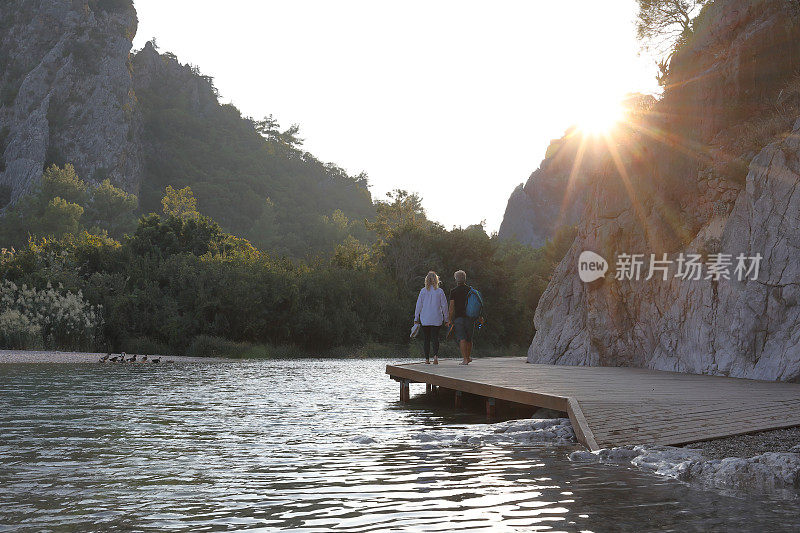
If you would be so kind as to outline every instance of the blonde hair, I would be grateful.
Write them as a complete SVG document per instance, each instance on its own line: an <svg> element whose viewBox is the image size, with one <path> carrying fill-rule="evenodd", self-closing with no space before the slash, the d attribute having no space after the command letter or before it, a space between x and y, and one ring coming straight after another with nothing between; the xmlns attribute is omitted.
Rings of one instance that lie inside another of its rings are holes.
<svg viewBox="0 0 800 533"><path fill-rule="evenodd" d="M463 270L459 270L454 273L454 276L455 280L458 284L462 284L466 283L466 274Z"/></svg>
<svg viewBox="0 0 800 533"><path fill-rule="evenodd" d="M435 271L429 271L425 278L425 288L429 290L432 286L434 290L439 289L439 278Z"/></svg>

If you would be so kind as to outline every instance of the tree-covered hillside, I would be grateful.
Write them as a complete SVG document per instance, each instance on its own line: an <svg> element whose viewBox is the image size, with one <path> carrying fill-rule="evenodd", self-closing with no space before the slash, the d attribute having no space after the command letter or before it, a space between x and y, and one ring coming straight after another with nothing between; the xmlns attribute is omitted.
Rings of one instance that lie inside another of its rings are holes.
<svg viewBox="0 0 800 533"><path fill-rule="evenodd" d="M322 162L302 149L296 125L282 132L272 117L260 121L244 118L232 104L221 105L211 79L189 66L180 64L172 53L159 54L151 42L132 59L136 94L143 121L142 137L145 141L145 172L140 191L140 212L145 213L157 211L166 186L183 187L190 186L198 201L199 211L215 219L227 230L247 238L260 248L281 254L297 256L329 252L350 234L363 240L366 234L362 220L372 216L373 208L365 174L353 177L335 165Z"/></svg>

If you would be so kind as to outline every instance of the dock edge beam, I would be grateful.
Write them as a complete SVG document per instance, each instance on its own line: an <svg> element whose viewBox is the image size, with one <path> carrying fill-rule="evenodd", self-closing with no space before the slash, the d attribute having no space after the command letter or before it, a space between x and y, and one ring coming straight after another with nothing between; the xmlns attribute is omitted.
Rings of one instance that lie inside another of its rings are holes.
<svg viewBox="0 0 800 533"><path fill-rule="evenodd" d="M587 422L577 400L573 398L567 398L567 412L572 424L577 440L586 446L592 452L600 450L592 431Z"/></svg>

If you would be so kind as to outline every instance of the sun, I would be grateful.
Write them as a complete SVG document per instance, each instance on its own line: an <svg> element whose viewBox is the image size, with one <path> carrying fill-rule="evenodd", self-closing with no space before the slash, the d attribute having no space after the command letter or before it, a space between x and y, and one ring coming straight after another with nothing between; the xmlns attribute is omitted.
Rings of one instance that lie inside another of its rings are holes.
<svg viewBox="0 0 800 533"><path fill-rule="evenodd" d="M578 117L578 127L580 131L590 135L600 135L607 134L624 118L624 110L621 101L615 98L606 98L608 99L597 100L587 104Z"/></svg>

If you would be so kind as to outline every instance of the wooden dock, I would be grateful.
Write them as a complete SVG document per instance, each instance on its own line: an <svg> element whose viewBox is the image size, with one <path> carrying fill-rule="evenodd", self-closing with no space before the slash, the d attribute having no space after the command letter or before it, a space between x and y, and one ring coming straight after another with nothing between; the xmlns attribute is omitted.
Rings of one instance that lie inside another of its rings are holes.
<svg viewBox="0 0 800 533"><path fill-rule="evenodd" d="M521 358L476 359L469 366L459 366L455 360L442 361L439 365L413 364L387 365L386 373L401 384L401 399L408 399L409 383L423 383L487 398L487 410L497 399L567 412L579 441L592 450L629 444L677 445L771 429L800 426L800 384L773 382L657 371L634 368L561 366L528 364Z"/></svg>

